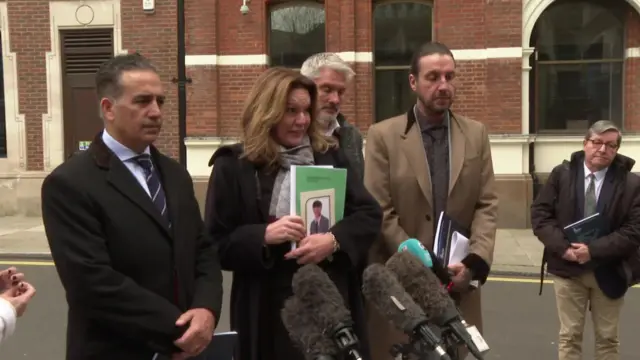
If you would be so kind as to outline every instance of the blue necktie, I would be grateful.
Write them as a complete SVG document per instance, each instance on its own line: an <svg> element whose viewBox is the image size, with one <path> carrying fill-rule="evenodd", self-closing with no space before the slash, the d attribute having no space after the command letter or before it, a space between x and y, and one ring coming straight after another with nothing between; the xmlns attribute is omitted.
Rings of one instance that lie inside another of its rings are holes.
<svg viewBox="0 0 640 360"><path fill-rule="evenodd" d="M163 190L157 173L154 167L149 154L143 154L136 157L135 159L145 172L145 177L152 201L156 207L160 212L161 216L166 219L169 226L171 226L168 214L165 194Z"/></svg>

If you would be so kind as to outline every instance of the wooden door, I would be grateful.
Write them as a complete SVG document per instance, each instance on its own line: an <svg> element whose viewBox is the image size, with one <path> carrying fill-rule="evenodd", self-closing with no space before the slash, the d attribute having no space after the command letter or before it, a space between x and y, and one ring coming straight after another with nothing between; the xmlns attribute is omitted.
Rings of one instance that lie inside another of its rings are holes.
<svg viewBox="0 0 640 360"><path fill-rule="evenodd" d="M63 113L65 158L80 150L85 150L84 146L91 142L95 136L104 126L100 116L99 101L96 91L95 80L95 75L101 65L113 56L113 29L82 29L78 30L64 30L60 32L62 58L63 88Z"/></svg>

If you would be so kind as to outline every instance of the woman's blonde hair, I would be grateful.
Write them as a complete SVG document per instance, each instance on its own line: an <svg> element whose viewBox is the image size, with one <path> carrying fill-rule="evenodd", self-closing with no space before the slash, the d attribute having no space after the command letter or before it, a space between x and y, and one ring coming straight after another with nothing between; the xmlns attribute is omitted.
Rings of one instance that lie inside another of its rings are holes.
<svg viewBox="0 0 640 360"><path fill-rule="evenodd" d="M273 66L261 74L256 81L247 98L243 108L241 117L242 121L244 150L243 155L251 162L272 167L278 165L280 146L273 137L273 130L284 117L287 110L288 98L291 92L296 89L304 89L308 91L311 99L310 108L310 124L307 132L314 151L324 153L331 147L336 145L333 139L326 136L316 120L317 106L317 89L315 83L295 70Z"/></svg>

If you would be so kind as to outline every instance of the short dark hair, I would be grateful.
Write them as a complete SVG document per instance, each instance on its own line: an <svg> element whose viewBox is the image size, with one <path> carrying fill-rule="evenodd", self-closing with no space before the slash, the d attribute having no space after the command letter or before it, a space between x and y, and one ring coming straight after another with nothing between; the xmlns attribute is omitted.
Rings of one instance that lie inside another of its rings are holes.
<svg viewBox="0 0 640 360"><path fill-rule="evenodd" d="M321 201L317 200L315 200L312 205L312 208L322 207L322 205Z"/></svg>
<svg viewBox="0 0 640 360"><path fill-rule="evenodd" d="M157 70L148 59L138 53L118 55L103 63L96 74L96 89L99 99L105 97L115 98L121 95L122 90L120 82L121 77L124 72L135 70L147 70L157 72Z"/></svg>
<svg viewBox="0 0 640 360"><path fill-rule="evenodd" d="M434 55L435 54L452 56L450 57L455 60L453 54L449 48L445 45L438 42L433 41L422 44L414 53L411 60L410 67L410 73L414 75L418 75L420 71L420 59L426 56Z"/></svg>

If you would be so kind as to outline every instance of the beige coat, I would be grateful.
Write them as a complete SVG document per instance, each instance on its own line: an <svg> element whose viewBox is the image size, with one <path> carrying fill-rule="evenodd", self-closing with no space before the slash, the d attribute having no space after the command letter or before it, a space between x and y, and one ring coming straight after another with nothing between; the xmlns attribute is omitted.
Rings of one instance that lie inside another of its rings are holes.
<svg viewBox="0 0 640 360"><path fill-rule="evenodd" d="M430 175L420 131L412 111L405 114L377 123L368 129L365 157L365 185L380 204L384 213L381 238L373 245L370 254L370 262L385 262L397 249L399 244L409 238L416 238L429 248L433 249L434 227L432 191ZM450 122L450 146L451 150L449 194L446 213L463 226L471 228L471 255L474 265L484 266L486 274L478 274L485 280L492 262L495 241L498 199L496 194L490 144L487 131L483 124L451 113ZM389 323L369 307L369 331L373 360L391 360L389 350L392 344L405 338L400 332L395 331ZM481 298L479 289L462 296L461 307L464 318L482 331Z"/></svg>

